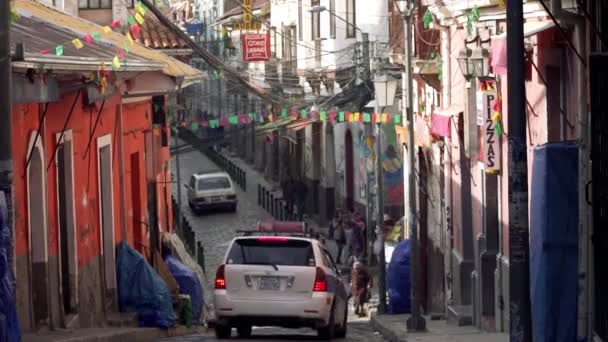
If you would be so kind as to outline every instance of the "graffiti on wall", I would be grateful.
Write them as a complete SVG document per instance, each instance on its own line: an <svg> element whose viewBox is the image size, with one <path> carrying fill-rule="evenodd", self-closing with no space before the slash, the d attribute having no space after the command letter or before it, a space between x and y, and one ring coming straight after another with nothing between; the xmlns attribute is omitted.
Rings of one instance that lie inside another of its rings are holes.
<svg viewBox="0 0 608 342"><path fill-rule="evenodd" d="M394 125L387 125L383 127L383 137L382 141L383 155L382 154L384 173L385 203L391 205L402 205L404 197L403 179L403 164L401 150L398 143L396 131Z"/></svg>

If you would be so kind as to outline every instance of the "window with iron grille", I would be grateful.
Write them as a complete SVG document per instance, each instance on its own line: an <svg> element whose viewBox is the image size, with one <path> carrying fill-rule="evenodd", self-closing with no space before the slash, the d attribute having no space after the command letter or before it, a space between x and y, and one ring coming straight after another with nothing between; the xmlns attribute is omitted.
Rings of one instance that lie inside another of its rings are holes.
<svg viewBox="0 0 608 342"><path fill-rule="evenodd" d="M346 15L347 23L346 30L347 38L355 38L356 36L355 28L356 26L356 13L355 0L345 0L346 2Z"/></svg>
<svg viewBox="0 0 608 342"><path fill-rule="evenodd" d="M111 9L112 7L112 0L79 0L79 9Z"/></svg>

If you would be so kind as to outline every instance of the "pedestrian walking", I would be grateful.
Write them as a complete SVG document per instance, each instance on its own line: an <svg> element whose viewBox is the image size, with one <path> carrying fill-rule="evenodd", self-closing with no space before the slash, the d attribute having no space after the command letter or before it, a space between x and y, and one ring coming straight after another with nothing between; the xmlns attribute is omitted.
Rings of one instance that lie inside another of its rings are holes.
<svg viewBox="0 0 608 342"><path fill-rule="evenodd" d="M330 223L328 233L328 237L330 240L334 240L335 239L334 236L336 228L340 219L341 214L341 210L339 208L335 213L333 218L331 222Z"/></svg>
<svg viewBox="0 0 608 342"><path fill-rule="evenodd" d="M338 249L338 253L336 259L338 264L341 264L341 260L345 244L346 244L346 237L344 225L342 216L337 222L336 229L334 238Z"/></svg>
<svg viewBox="0 0 608 342"><path fill-rule="evenodd" d="M372 287L372 279L371 275L369 271L363 262L358 260L353 263L351 277L351 283L352 291L354 298L355 313L361 317L366 316L365 305L368 301L371 287Z"/></svg>
<svg viewBox="0 0 608 342"><path fill-rule="evenodd" d="M298 215L298 220L303 222L304 218L304 212L308 195L308 188L304 182L300 179L298 179L295 184L294 187L295 194L297 203L296 203Z"/></svg>

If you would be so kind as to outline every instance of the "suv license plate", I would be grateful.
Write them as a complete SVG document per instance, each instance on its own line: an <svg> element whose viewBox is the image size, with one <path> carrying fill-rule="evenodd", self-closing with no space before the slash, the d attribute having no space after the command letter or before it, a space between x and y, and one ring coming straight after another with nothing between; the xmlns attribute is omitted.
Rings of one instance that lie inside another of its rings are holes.
<svg viewBox="0 0 608 342"><path fill-rule="evenodd" d="M221 197L219 196L214 196L216 197L211 197L211 201L214 202L219 202L221 201Z"/></svg>
<svg viewBox="0 0 608 342"><path fill-rule="evenodd" d="M279 278L275 277L262 277L260 283L259 289L262 290L279 290L280 288L280 282Z"/></svg>

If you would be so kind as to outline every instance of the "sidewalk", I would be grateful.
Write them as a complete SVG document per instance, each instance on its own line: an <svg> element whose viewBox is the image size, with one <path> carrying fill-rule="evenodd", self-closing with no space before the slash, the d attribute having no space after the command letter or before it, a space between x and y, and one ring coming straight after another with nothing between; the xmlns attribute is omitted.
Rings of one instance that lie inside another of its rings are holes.
<svg viewBox="0 0 608 342"><path fill-rule="evenodd" d="M408 333L406 329L406 322L409 315L372 315L370 323L373 328L382 334L384 338L391 342L402 342L406 341L411 342L505 342L509 341L509 335L505 333L492 333L482 332L472 326L461 327L449 325L443 320L431 320L427 317L426 319L427 331L420 333Z"/></svg>
<svg viewBox="0 0 608 342"><path fill-rule="evenodd" d="M36 334L37 333L25 334L22 338L22 342L119 342L152 342L163 338L206 333L206 329L202 327L194 327L188 328L184 326L178 326L168 329L150 328L124 327L126 328L116 327L98 328L67 330L47 331Z"/></svg>

